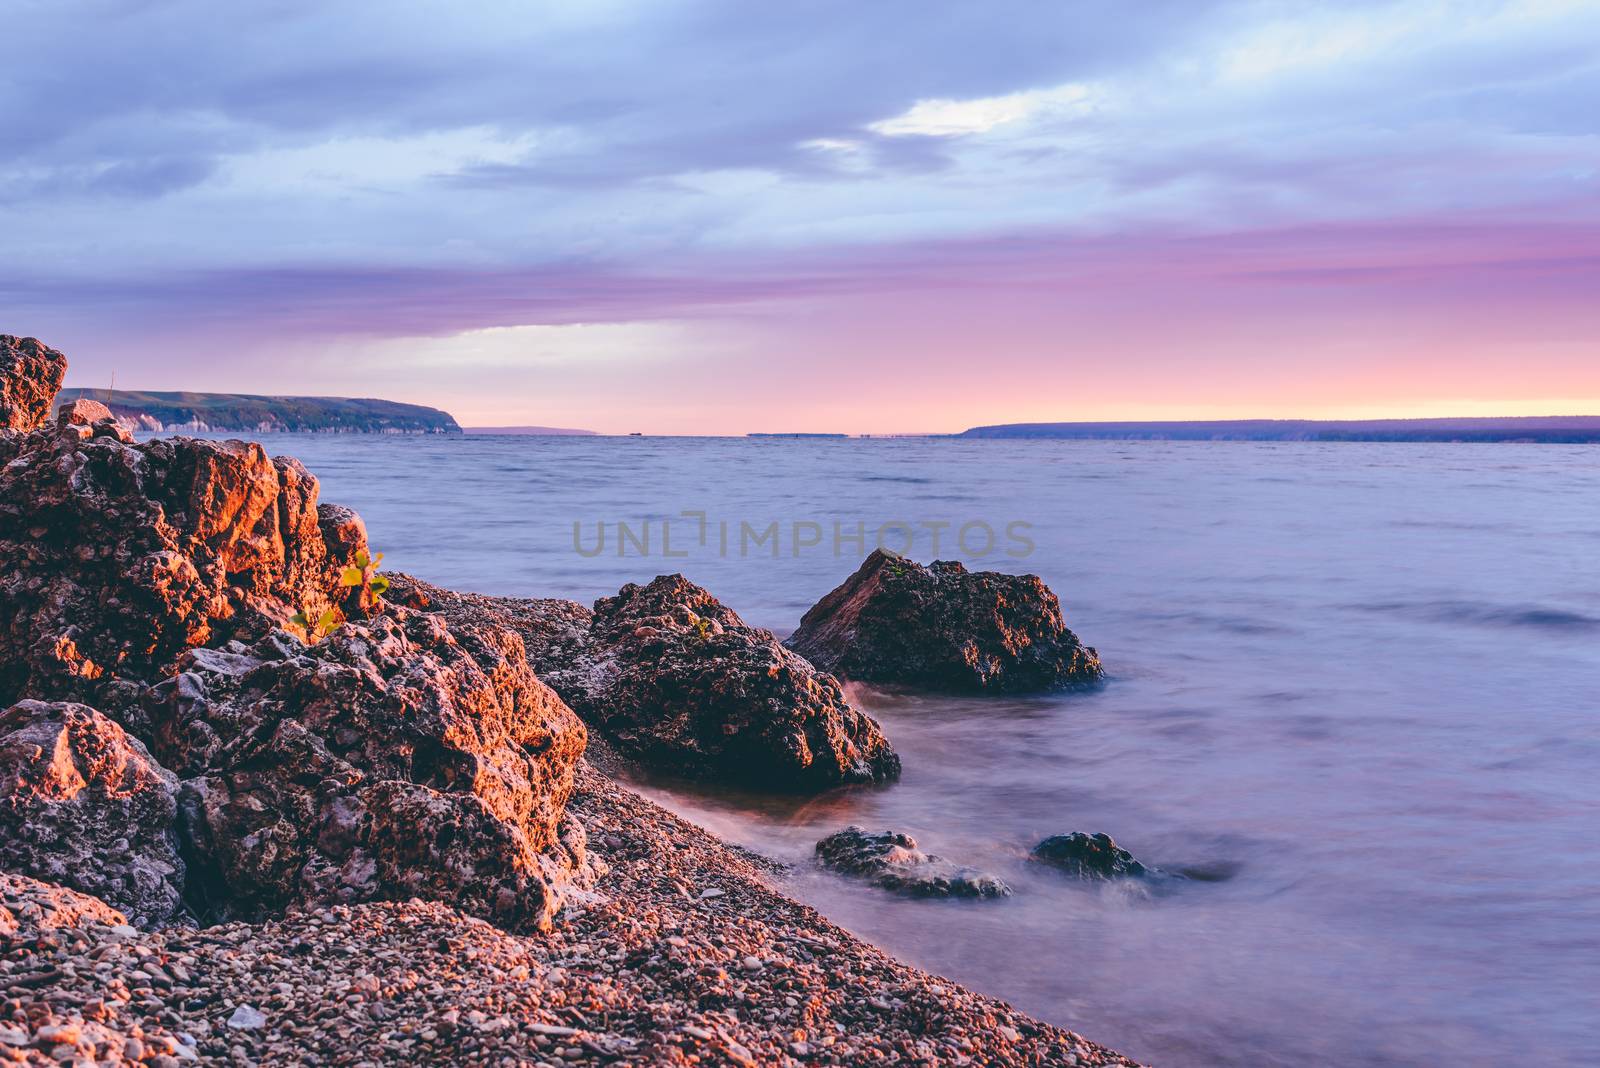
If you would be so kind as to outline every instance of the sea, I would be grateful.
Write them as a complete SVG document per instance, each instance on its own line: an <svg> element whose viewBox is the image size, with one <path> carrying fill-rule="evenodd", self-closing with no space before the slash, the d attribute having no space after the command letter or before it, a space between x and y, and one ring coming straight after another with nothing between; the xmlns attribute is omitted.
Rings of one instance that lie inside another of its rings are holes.
<svg viewBox="0 0 1600 1068"><path fill-rule="evenodd" d="M779 886L884 950L1156 1065L1600 1065L1600 446L1533 445L602 437L390 437L283 435L265 439L270 451L298 456L322 479L322 498L357 508L386 567L464 590L591 600L662 573L683 572L754 624L784 635L879 542L921 560L960 559L971 568L1037 573L1059 594L1069 626L1100 653L1109 677L1093 690L1031 697L956 697L851 686L851 698L878 720L905 762L900 782L800 800L642 777L636 787L693 822L790 865ZM848 824L910 832L924 849L1001 876L1014 896L985 902L908 900L817 869L814 842ZM1147 864L1206 877L1150 883L1079 883L1026 860L1042 837L1077 830L1108 833Z"/></svg>

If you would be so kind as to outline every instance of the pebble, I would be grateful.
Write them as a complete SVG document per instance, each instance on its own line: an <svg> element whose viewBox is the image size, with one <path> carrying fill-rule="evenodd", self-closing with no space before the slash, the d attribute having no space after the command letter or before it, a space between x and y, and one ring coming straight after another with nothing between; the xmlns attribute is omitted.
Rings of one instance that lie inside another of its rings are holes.
<svg viewBox="0 0 1600 1068"><path fill-rule="evenodd" d="M266 1024L266 1017L264 1013L250 1005L239 1005L227 1019L227 1026L237 1030L253 1030L263 1028Z"/></svg>

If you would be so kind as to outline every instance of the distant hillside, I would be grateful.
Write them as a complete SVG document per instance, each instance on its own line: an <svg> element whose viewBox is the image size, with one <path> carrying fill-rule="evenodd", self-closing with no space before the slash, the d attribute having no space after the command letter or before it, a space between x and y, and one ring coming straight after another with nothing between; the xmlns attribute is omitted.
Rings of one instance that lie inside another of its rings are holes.
<svg viewBox="0 0 1600 1068"><path fill-rule="evenodd" d="M1304 420L1264 420L1139 422L1023 423L976 427L956 436L970 438L1243 441L1499 442L1600 443L1600 416L1542 416L1538 417L1494 417L1332 421Z"/></svg>
<svg viewBox="0 0 1600 1068"><path fill-rule="evenodd" d="M465 433L477 435L522 436L596 436L595 431L585 429L563 428L536 426L502 426L494 427L473 426L464 428Z"/></svg>
<svg viewBox="0 0 1600 1068"><path fill-rule="evenodd" d="M246 395L179 392L109 391L89 388L67 388L58 395L57 406L81 398L104 401L118 418L134 429L156 431L214 431L259 433L292 432L423 434L460 433L461 429L448 413L430 407L369 398L348 398Z"/></svg>

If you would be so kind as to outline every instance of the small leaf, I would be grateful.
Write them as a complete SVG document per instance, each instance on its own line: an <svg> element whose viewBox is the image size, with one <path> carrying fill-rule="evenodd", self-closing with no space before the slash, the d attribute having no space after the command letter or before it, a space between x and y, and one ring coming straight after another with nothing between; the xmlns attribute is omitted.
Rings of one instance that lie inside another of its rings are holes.
<svg viewBox="0 0 1600 1068"><path fill-rule="evenodd" d="M345 587L354 587L361 586L364 581L364 573L362 569L357 567L346 567L341 571L340 584Z"/></svg>
<svg viewBox="0 0 1600 1068"><path fill-rule="evenodd" d="M380 595L386 592L390 586L389 582L386 577L378 576L374 576L367 587L376 595Z"/></svg>
<svg viewBox="0 0 1600 1068"><path fill-rule="evenodd" d="M379 566L384 558L384 554L380 552L376 556L372 558L370 566L375 569Z"/></svg>
<svg viewBox="0 0 1600 1068"><path fill-rule="evenodd" d="M368 551L365 548L357 551L355 558L356 565L363 570L370 565L371 561Z"/></svg>

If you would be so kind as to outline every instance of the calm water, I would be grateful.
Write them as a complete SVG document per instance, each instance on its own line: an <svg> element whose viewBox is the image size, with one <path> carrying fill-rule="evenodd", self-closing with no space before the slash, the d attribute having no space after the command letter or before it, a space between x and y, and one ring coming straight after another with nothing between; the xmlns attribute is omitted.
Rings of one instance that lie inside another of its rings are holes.
<svg viewBox="0 0 1600 1068"><path fill-rule="evenodd" d="M795 864L791 891L889 951L1158 1064L1598 1064L1600 1048L1600 449L1579 446L482 438L457 440L279 437L268 447L301 456L324 481L324 498L357 507L390 566L464 589L591 599L661 572L683 570L753 622L783 632L860 561L853 543L834 556L831 524L949 521L940 555L983 566L1037 572L1061 595L1071 627L1101 652L1112 678L1099 692L1027 700L930 698L856 691L905 758L901 783L798 803L647 784L653 797L719 833ZM997 904L908 902L816 872L807 861L816 838L849 822L910 830L929 849L1001 874L1017 895ZM1109 832L1148 864L1210 866L1233 877L1159 893L1082 885L1028 867L1022 856L1042 836L1078 829ZM642 522L706 511L706 547L692 518L672 525L673 560L637 554L582 557L573 550L573 521L592 550L597 522ZM739 556L738 523L817 522L823 543L794 556L787 528L777 560L766 545ZM988 557L950 551L955 528L981 520L1002 534ZM1027 521L1037 550L1024 560L1003 556L1005 523ZM732 526L728 557L719 554L719 521ZM926 528L913 552L930 559Z"/></svg>

